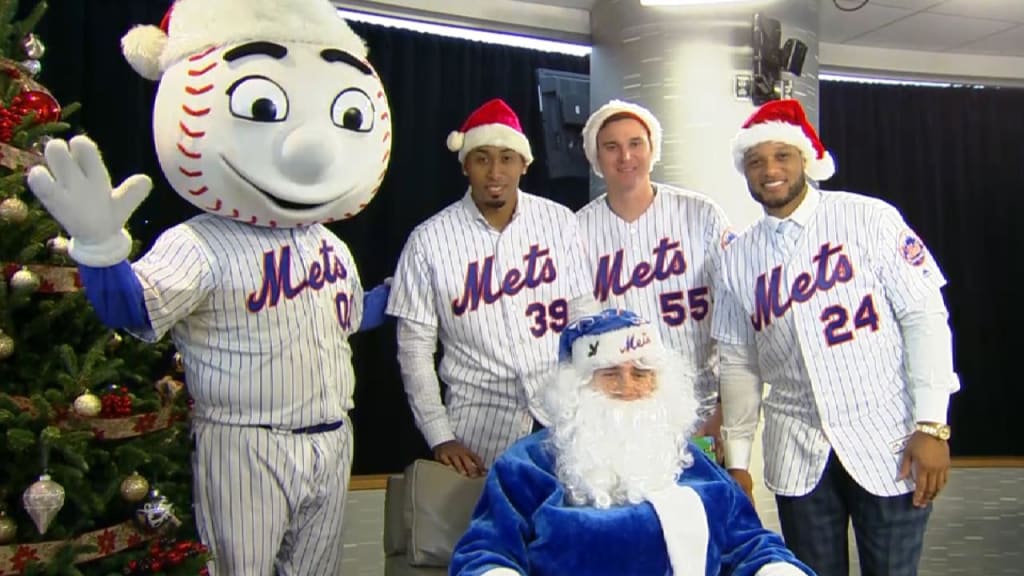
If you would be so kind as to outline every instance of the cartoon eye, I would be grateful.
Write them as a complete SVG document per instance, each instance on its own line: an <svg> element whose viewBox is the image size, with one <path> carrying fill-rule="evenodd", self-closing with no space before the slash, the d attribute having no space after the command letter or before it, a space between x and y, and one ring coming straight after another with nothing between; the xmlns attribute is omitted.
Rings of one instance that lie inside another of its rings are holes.
<svg viewBox="0 0 1024 576"><path fill-rule="evenodd" d="M350 88L338 94L333 103L331 112L332 122L340 128L358 132L368 132L372 130L374 125L374 108L372 102L365 92L356 88Z"/></svg>
<svg viewBox="0 0 1024 576"><path fill-rule="evenodd" d="M260 76L247 76L236 81L228 89L230 112L236 117L259 122L279 122L285 120L288 114L288 99L286 94L280 86L267 78Z"/></svg>

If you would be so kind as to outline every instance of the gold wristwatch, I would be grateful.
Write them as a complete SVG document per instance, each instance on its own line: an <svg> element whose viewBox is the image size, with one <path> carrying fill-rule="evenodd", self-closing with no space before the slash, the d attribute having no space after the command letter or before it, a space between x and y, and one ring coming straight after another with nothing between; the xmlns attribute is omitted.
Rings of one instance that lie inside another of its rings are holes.
<svg viewBox="0 0 1024 576"><path fill-rule="evenodd" d="M919 422L915 426L915 430L919 431L934 437L940 440L947 441L951 435L951 429L949 425L945 424Z"/></svg>

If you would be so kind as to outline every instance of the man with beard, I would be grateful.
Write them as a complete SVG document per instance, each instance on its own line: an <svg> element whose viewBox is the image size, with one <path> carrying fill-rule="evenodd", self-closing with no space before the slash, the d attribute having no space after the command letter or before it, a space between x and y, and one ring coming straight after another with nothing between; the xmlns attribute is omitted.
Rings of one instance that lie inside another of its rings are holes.
<svg viewBox="0 0 1024 576"><path fill-rule="evenodd" d="M813 574L786 549L779 536L763 528L749 500L727 474L687 440L697 426L697 404L693 391L694 374L677 354L662 346L657 328L628 311L607 310L595 316L585 316L562 332L560 344L561 364L544 398L553 420L551 426L516 443L494 463L468 529L455 548L449 573L458 575L569 574L703 575L707 574L779 576Z"/></svg>
<svg viewBox="0 0 1024 576"><path fill-rule="evenodd" d="M417 425L437 460L470 477L482 476L498 454L547 420L538 400L542 384L557 362L557 338L578 305L595 310L589 292L590 273L585 261L574 214L565 206L518 190L519 182L534 157L516 114L499 98L482 104L447 140L448 148L456 153L470 184L464 196L415 228L406 243L397 266L387 312L398 319L398 356L404 385ZM435 371L434 353L439 339L444 350L439 370ZM444 404L441 400L439 377L447 386Z"/></svg>
<svg viewBox="0 0 1024 576"><path fill-rule="evenodd" d="M782 532L796 555L821 575L847 575L849 568L847 534L851 519L864 575L916 575L930 504L946 483L950 461L946 420L950 395L960 387L952 363L951 333L940 288L946 283L932 256L895 208L878 199L842 192L820 191L807 182L831 178L835 166L796 99L766 103L751 116L734 140L734 162L746 178L750 193L764 208L765 216L725 250L723 282L713 329L724 355L758 373L759 377L722 383L727 469L749 491L749 455L762 401L762 380L772 385L764 404L765 483L776 495Z"/></svg>

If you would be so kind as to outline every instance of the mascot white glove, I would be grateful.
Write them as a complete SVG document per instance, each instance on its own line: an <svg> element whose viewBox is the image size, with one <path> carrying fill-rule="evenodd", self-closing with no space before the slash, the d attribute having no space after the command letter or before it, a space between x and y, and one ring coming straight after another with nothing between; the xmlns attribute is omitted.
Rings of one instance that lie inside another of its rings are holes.
<svg viewBox="0 0 1024 576"><path fill-rule="evenodd" d="M94 267L111 267L127 258L131 250L131 238L124 226L131 214L147 196L153 186L150 177L143 175L134 175L128 178L116 189L112 189L110 177L95 143L85 136L76 136L68 142L56 138L46 144L44 152L46 164L33 167L26 178L28 186L50 213L65 229L71 237L68 254L78 263Z"/></svg>

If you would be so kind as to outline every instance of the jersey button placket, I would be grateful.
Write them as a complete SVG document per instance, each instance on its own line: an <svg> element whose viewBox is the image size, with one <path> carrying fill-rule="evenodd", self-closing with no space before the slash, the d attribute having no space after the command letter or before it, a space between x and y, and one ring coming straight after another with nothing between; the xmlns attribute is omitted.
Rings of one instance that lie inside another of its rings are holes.
<svg viewBox="0 0 1024 576"><path fill-rule="evenodd" d="M326 299L319 297L319 291L314 292L308 284L296 300L300 300L304 317L312 319L310 323L316 343L315 350L316 365L322 367L327 365L325 346L323 315ZM299 258L297 263L300 270L301 277L308 282L309 267L311 263L319 260L319 243L315 241L311 243L310 239L316 237L310 228L291 228L291 234L292 244ZM326 385L334 380L325 373L323 378L318 378L319 415L312 415L312 424L316 424L328 415ZM307 348L310 353L314 351Z"/></svg>

